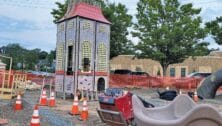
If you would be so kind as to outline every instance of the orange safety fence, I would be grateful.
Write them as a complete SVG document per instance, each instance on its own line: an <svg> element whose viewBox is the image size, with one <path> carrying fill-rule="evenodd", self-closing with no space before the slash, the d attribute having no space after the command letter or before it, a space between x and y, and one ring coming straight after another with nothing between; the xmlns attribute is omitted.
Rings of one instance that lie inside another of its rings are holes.
<svg viewBox="0 0 222 126"><path fill-rule="evenodd" d="M110 86L113 87L150 87L162 88L169 87L174 87L180 89L196 89L198 85L202 79L192 78L182 77L184 78L167 77L163 77L155 76L157 77L151 76L131 75L125 75L115 74L111 74L110 77Z"/></svg>
<svg viewBox="0 0 222 126"><path fill-rule="evenodd" d="M9 89L12 85L13 80L13 76L17 74L26 74L27 76L27 80L29 80L36 83L37 84L41 85L43 82L43 78L45 78L44 83L46 84L50 84L50 83L54 84L55 82L55 77L53 76L46 76L38 75L27 73L21 71L17 71L13 70L11 72L10 82L8 87ZM8 80L9 71L5 70L0 70L0 89L2 86L4 75L5 77L5 85L8 85L6 84L7 82L6 80Z"/></svg>
<svg viewBox="0 0 222 126"><path fill-rule="evenodd" d="M0 88L1 88L3 83L4 83L4 87L7 88L11 88L12 86L13 80L13 76L16 74L25 74L17 71L12 70L11 73L9 72L11 71L5 70L0 70ZM8 80L9 78L10 80L8 83ZM10 75L10 79L9 77L9 73Z"/></svg>
<svg viewBox="0 0 222 126"><path fill-rule="evenodd" d="M45 76L32 74L28 73L27 76L27 80L31 80L30 81L35 83L39 85L42 85L43 83L43 79L44 81L44 83L47 84L55 84L55 76Z"/></svg>

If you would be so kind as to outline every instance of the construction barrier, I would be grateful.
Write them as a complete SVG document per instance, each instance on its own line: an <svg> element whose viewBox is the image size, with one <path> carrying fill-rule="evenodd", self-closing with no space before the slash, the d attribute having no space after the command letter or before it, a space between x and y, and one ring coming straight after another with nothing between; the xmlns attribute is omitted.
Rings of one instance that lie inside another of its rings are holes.
<svg viewBox="0 0 222 126"><path fill-rule="evenodd" d="M14 71L10 71L2 70L4 71L0 71L0 99L11 99L13 97L17 96L19 94L24 94L25 90L26 82L26 78L27 78L26 74L20 73L18 73Z"/></svg>
<svg viewBox="0 0 222 126"><path fill-rule="evenodd" d="M131 75L112 74L111 74L110 77L110 86L113 87L150 87L155 88L153 87L159 88L174 87L178 89L195 89L197 88L199 84L202 79L192 78L184 77L180 78L170 77L163 77L155 76L157 77L151 76Z"/></svg>
<svg viewBox="0 0 222 126"><path fill-rule="evenodd" d="M55 76L50 76L36 75L28 73L27 76L27 80L31 80L30 81L35 83L39 85L42 85L43 81L44 78L46 80L44 80L46 84L51 84L49 83L55 84Z"/></svg>

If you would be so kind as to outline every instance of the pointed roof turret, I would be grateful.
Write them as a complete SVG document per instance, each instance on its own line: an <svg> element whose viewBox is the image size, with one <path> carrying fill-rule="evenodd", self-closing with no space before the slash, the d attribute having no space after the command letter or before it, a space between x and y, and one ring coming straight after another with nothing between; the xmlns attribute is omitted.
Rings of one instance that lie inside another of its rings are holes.
<svg viewBox="0 0 222 126"><path fill-rule="evenodd" d="M94 20L105 23L110 24L111 24L104 16L102 13L102 12L101 8L94 5L93 2L91 2L87 0L69 0L68 5L67 11L65 15L59 22L61 22L68 19L73 18L78 16L81 17L89 19ZM82 2L83 1L85 2Z"/></svg>

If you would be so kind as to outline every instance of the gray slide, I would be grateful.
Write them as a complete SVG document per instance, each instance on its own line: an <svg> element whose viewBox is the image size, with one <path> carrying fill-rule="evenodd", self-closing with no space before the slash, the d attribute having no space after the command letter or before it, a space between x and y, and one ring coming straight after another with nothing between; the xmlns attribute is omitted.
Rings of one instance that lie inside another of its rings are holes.
<svg viewBox="0 0 222 126"><path fill-rule="evenodd" d="M217 89L221 86L222 86L222 69L214 73L210 76L205 79L201 85L197 90L198 97L199 96L200 96L207 99L211 99L215 97Z"/></svg>
<svg viewBox="0 0 222 126"><path fill-rule="evenodd" d="M222 117L218 111L213 107L208 105L198 105L195 103L193 101L189 96L185 95L180 95L175 98L173 102L166 106L153 108L145 108L142 103L136 95L133 95L132 99L133 105L133 107L134 119L137 126L222 126Z"/></svg>

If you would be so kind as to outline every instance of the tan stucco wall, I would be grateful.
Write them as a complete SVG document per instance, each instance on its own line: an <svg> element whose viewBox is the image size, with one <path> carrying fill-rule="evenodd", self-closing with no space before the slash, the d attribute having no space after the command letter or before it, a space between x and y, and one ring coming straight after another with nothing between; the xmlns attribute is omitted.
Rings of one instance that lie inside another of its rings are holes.
<svg viewBox="0 0 222 126"><path fill-rule="evenodd" d="M167 76L171 75L170 74L170 68L175 68L175 75L176 77L180 77L181 75L181 68L185 68L186 70L186 75L187 75L195 71L198 72L215 72L220 69L222 69L222 52L221 52L215 51L217 52L212 52L208 55L210 56L205 56L191 57L187 59L185 59L183 63L174 64L170 65L169 66L167 70ZM159 69L161 72L161 76L162 74L162 68L159 62L149 59L138 59L136 58L132 55L120 55L110 60L110 70L121 69L128 69L132 71L136 71L136 68L139 67L143 70L142 71L149 73L149 74L154 76L157 75Z"/></svg>
<svg viewBox="0 0 222 126"><path fill-rule="evenodd" d="M178 70L178 73L176 73L176 76L180 76L180 73L181 67L187 67L187 74L189 74L195 71L198 72L215 72L220 69L222 69L222 57L212 56L204 56L202 57L197 57L193 58L191 57L185 60L183 63L175 64L170 65L167 70L167 75L170 75L170 68L174 67L175 68Z"/></svg>
<svg viewBox="0 0 222 126"><path fill-rule="evenodd" d="M141 71L149 73L151 75L157 75L158 70L160 70L161 75L162 73L162 68L158 62L150 59L138 59L136 58L132 55L120 55L116 57L114 57L114 58L110 60L110 70L121 69L127 69L132 71L136 71L136 69L140 68L141 70Z"/></svg>

